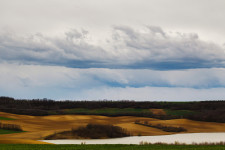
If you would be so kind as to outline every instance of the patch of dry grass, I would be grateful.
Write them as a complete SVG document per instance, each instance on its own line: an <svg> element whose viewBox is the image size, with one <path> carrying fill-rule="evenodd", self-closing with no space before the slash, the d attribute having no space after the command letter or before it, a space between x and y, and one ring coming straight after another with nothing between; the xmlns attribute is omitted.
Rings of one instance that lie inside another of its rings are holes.
<svg viewBox="0 0 225 150"><path fill-rule="evenodd" d="M162 109L148 109L155 115L166 115L166 112Z"/></svg>
<svg viewBox="0 0 225 150"><path fill-rule="evenodd" d="M0 144L52 144L50 143L40 141L38 141L27 139L0 139Z"/></svg>

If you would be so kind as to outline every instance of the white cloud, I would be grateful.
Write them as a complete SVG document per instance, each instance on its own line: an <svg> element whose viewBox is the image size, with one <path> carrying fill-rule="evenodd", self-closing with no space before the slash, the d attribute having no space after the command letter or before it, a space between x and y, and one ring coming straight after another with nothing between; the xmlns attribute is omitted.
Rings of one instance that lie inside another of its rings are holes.
<svg viewBox="0 0 225 150"><path fill-rule="evenodd" d="M104 37L109 27L116 24L123 25L131 25L136 27L142 25L148 25L148 24L161 26L167 30L177 30L180 32L194 32L200 34L200 36L206 40L217 42L221 44L225 42L224 34L225 34L224 28L225 24L224 17L224 7L225 3L224 0L197 0L199 1L191 0L172 0L168 1L162 0L121 0L92 0L91 2L88 0L34 0L22 0L18 1L10 0L0 0L0 15L1 21L0 28L11 28L20 33L32 33L41 32L53 35L60 33L69 28L86 28L94 32L94 36Z"/></svg>

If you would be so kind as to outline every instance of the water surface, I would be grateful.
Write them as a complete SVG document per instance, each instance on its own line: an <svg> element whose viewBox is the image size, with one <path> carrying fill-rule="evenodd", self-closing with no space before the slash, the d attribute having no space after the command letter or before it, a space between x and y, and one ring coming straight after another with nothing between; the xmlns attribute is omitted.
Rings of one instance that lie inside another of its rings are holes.
<svg viewBox="0 0 225 150"><path fill-rule="evenodd" d="M182 143L191 144L194 142L196 143L213 142L221 142L221 141L225 142L225 132L221 133L197 133L177 134L170 135L150 136L134 136L121 138L105 139L91 139L77 140L73 139L69 140L68 139L58 140L42 140L45 142L56 144L79 144L83 143L88 144L140 144L140 142L144 142L155 143L159 142L168 143L168 144L178 142Z"/></svg>

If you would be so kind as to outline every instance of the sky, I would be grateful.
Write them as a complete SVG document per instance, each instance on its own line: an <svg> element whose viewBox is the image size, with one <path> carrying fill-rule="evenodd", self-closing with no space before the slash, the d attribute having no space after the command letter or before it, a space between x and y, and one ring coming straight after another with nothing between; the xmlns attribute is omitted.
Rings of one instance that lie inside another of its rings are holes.
<svg viewBox="0 0 225 150"><path fill-rule="evenodd" d="M35 0L0 0L0 96L7 96L22 99L46 98L60 100L126 100L149 101L189 101L212 100L225 100L225 18L225 0L219 0L140 0Z"/></svg>

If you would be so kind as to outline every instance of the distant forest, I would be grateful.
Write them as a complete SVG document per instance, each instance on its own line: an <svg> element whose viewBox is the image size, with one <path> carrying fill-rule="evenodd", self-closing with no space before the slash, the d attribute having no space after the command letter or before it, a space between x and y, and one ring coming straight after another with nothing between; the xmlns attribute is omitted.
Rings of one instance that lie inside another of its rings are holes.
<svg viewBox="0 0 225 150"><path fill-rule="evenodd" d="M180 110L184 110L196 112L191 114L183 116L169 115L157 115L150 113L152 112L147 113L144 111L141 113L127 113L118 114L120 113L111 114L103 112L99 115L112 116L122 116L126 115L131 116L135 116L150 117L163 119L185 118L202 121L221 122L225 122L225 101L223 100L206 101L194 102L168 102L138 101L131 101L127 100L119 101L112 101L108 100L104 101L73 101L65 100L57 101L46 99L16 99L8 97L0 97L0 111L5 112L19 114L24 114L29 115L40 116L58 114L85 114L92 115L91 113L87 113L83 112L75 113L63 110L82 109L80 108L92 110L106 108L115 108L122 109L131 108L139 110L140 109L156 109L175 110L173 111Z"/></svg>

